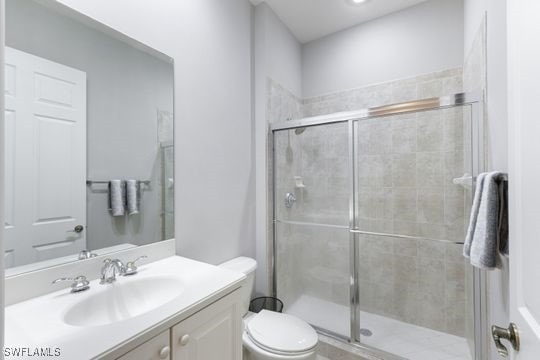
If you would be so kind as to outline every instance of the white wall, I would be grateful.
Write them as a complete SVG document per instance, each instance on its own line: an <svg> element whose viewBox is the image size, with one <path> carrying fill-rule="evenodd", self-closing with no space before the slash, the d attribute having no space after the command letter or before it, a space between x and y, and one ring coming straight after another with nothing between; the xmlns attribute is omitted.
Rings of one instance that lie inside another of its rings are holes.
<svg viewBox="0 0 540 360"><path fill-rule="evenodd" d="M487 9L488 0L464 0L464 54L466 58L468 52L471 48L476 34L478 30L481 25L483 18Z"/></svg>
<svg viewBox="0 0 540 360"><path fill-rule="evenodd" d="M145 0L60 0L65 4L175 58L175 134L176 222L177 252L181 255L216 264L240 255L254 256L254 171L252 165L251 52L251 6L248 0L211 0L181 1L155 0L151 5Z"/></svg>
<svg viewBox="0 0 540 360"><path fill-rule="evenodd" d="M466 57L471 48L476 33L481 25L482 20L486 15L487 25L487 87L486 91L487 107L487 136L488 170L508 171L508 120L507 97L507 66L506 1L472 0L465 0L464 7L465 14L464 35L464 53ZM488 272L488 295L489 313L488 326L493 324L505 327L509 324L509 262L504 261L502 269ZM491 355L494 359L498 357L493 341L490 341Z"/></svg>
<svg viewBox="0 0 540 360"><path fill-rule="evenodd" d="M287 27L266 3L262 3L255 8L255 28L263 32L263 38L257 38L256 42L263 41L265 46L264 51L264 55L262 53L255 57L257 62L261 56L265 56L266 64L266 76L271 78L298 97L302 97L302 46Z"/></svg>
<svg viewBox="0 0 540 360"><path fill-rule="evenodd" d="M268 210L267 192L268 186L268 175L267 171L268 147L267 139L268 131L268 120L266 116L267 94L267 79L271 78L298 97L302 96L302 77L301 45L289 30L266 3L262 3L254 9L254 41L253 52L255 68L254 77L255 120L254 137L255 152L254 163L256 171L256 257L258 264L258 268L256 280L256 292L260 294L268 294L269 288L269 266L268 251L271 240L267 236L267 228L271 225Z"/></svg>
<svg viewBox="0 0 540 360"><path fill-rule="evenodd" d="M142 245L162 240L161 214L162 210L160 175L162 162L159 153L157 117L157 109L173 113L173 68L171 64L70 18L30 1L7 0L6 44L19 50L86 72L87 76L87 177L92 180L125 179L152 180L153 184L141 192L140 214L136 216L114 218L110 216L106 186L97 185L87 189L87 248L93 250L115 245L127 243Z"/></svg>
<svg viewBox="0 0 540 360"><path fill-rule="evenodd" d="M306 98L368 85L462 66L463 60L463 0L432 0L404 10L357 26L306 44L303 48L303 96Z"/></svg>

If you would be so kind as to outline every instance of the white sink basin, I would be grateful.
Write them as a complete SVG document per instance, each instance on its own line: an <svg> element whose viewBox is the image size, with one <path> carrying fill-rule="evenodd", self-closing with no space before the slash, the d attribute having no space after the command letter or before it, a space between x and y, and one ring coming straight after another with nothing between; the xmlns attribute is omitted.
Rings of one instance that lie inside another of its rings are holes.
<svg viewBox="0 0 540 360"><path fill-rule="evenodd" d="M128 283L126 278L120 278L113 284L103 286L103 291L96 293L75 304L68 309L64 317L64 322L69 325L86 327L107 325L133 318L153 310L169 302L180 296L185 289L179 278L160 276L153 276L155 277L133 278Z"/></svg>

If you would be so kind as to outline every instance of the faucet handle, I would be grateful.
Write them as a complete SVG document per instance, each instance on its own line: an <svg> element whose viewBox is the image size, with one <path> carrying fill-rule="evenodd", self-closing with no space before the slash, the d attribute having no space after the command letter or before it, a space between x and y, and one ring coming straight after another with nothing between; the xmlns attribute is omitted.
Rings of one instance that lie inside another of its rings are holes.
<svg viewBox="0 0 540 360"><path fill-rule="evenodd" d="M60 278L53 281L52 284L56 284L61 282L70 281L72 282L71 287L71 292L74 293L81 292L89 289L90 288L90 284L86 277L84 275L80 275L74 278Z"/></svg>
<svg viewBox="0 0 540 360"><path fill-rule="evenodd" d="M96 257L99 255L89 250L83 250L79 253L78 258L79 260L83 260Z"/></svg>
<svg viewBox="0 0 540 360"><path fill-rule="evenodd" d="M125 270L124 275L133 275L137 273L138 272L138 268L136 264L134 264L140 260L145 259L148 257L145 255L143 255L132 261L128 262L125 266Z"/></svg>

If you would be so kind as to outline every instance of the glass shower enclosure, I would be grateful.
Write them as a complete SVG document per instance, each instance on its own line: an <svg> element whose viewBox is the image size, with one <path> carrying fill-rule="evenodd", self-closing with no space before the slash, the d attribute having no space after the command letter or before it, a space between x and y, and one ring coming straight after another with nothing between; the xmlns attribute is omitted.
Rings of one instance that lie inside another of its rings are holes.
<svg viewBox="0 0 540 360"><path fill-rule="evenodd" d="M370 352L389 358L419 359L429 355L468 360L481 360L486 347L481 343L483 327L483 275L472 269L461 255L474 187L474 178L483 168L483 107L480 95L458 94L450 96L423 100L358 111L284 122L272 126L273 158L273 293L285 303L285 312L303 318L323 334L349 342Z"/></svg>

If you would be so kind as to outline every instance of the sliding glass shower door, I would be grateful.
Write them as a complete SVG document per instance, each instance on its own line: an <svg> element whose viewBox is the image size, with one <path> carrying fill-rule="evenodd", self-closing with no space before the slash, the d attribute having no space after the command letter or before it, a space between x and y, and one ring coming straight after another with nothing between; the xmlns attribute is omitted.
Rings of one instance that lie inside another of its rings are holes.
<svg viewBox="0 0 540 360"><path fill-rule="evenodd" d="M348 259L343 257L351 252L349 226L349 187L351 179L349 172L348 123L333 124L279 131L274 134L275 237L276 265L275 275L278 295L285 304L287 312L304 319L314 326L339 335L349 337L350 325L350 269Z"/></svg>
<svg viewBox="0 0 540 360"><path fill-rule="evenodd" d="M467 339L472 339L473 305L472 271L461 254L470 205L472 178L472 154L465 142L471 143L470 110L466 107L448 108L354 121L355 213L355 235L358 269L358 302L357 309L360 329L357 340L362 344L410 359L435 358L452 358L470 360L474 355Z"/></svg>
<svg viewBox="0 0 540 360"><path fill-rule="evenodd" d="M274 129L274 150L273 154L275 293L285 303L285 312L301 317L322 332L372 350L380 355L391 354L404 359L443 358L465 360L481 359L481 347L474 339L482 338L479 309L480 278L461 255L474 185L474 176L482 167L481 114L479 102L436 106L424 109L418 101L410 111L399 112L403 105L388 108L386 112L376 108L372 117L368 112L340 120L338 116L300 121L290 128Z"/></svg>

